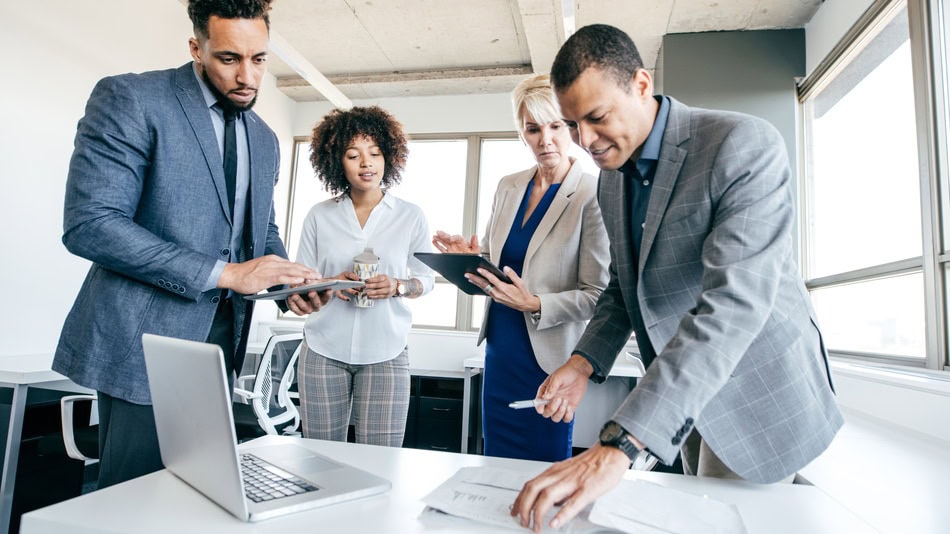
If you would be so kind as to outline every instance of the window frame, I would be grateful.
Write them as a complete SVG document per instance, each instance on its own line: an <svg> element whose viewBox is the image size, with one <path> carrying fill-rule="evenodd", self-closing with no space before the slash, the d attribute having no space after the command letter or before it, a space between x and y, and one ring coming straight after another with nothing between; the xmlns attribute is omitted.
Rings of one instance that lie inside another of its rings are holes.
<svg viewBox="0 0 950 534"><path fill-rule="evenodd" d="M950 189L947 170L948 82L945 64L950 37L944 12L944 0L875 0L830 53L798 87L801 128L800 234L802 271L809 291L915 273L923 274L925 350L924 359L911 359L894 355L837 350L828 350L836 358L908 367L921 367L932 370L949 370L947 349L948 329L946 318L950 296L946 279L950 271L950 248L946 245L950 231ZM905 6L907 10L918 146L917 157L921 207L922 255L811 279L807 271L808 247L811 237L810 215L813 208L809 185L812 178L811 144L813 140L811 121L813 101L880 32Z"/></svg>

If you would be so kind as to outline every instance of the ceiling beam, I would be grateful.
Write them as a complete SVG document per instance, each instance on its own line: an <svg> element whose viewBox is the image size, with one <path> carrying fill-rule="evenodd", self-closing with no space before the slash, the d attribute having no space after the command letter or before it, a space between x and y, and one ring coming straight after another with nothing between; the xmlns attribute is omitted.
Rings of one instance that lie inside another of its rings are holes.
<svg viewBox="0 0 950 534"><path fill-rule="evenodd" d="M349 109L353 107L352 102L325 76L276 31L270 30L270 48L275 53L297 73L307 83L315 89L336 107L342 109ZM280 79L277 84L280 86Z"/></svg>
<svg viewBox="0 0 950 534"><path fill-rule="evenodd" d="M574 30L574 0L517 0L518 9L522 22L534 73L545 73L549 72L555 56L561 45Z"/></svg>
<svg viewBox="0 0 950 534"><path fill-rule="evenodd" d="M476 68L428 70L424 71L405 71L373 73L339 76L331 76L327 81L335 86L342 86L387 83L436 81L455 80L512 76L522 76L531 74L532 70L530 66L524 65ZM298 87L309 84L306 80L296 77L285 77L278 79L277 88L287 88Z"/></svg>

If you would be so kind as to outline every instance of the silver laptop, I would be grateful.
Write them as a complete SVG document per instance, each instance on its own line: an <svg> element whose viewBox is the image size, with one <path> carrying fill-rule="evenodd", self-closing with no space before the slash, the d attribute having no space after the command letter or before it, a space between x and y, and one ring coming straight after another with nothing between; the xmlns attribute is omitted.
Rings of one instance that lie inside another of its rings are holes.
<svg viewBox="0 0 950 534"><path fill-rule="evenodd" d="M389 481L318 454L305 447L291 444L275 444L237 449L230 395L228 391L221 349L216 345L146 334L143 343L161 456L164 464L170 472L243 521L256 521L388 491L392 487Z"/></svg>

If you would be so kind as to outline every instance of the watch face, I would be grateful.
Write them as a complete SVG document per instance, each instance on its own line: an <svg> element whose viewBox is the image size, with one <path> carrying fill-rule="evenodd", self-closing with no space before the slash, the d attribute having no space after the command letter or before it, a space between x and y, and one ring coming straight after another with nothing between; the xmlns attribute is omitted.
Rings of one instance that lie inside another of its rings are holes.
<svg viewBox="0 0 950 534"><path fill-rule="evenodd" d="M599 440L600 438L601 443L612 443L619 439L622 435L623 429L621 425L613 421L610 421L605 424L600 433Z"/></svg>

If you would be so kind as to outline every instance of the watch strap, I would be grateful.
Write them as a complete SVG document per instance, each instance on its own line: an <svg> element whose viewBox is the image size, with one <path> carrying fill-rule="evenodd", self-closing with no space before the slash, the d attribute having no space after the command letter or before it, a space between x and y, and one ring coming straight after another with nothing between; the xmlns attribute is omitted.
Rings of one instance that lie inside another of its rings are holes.
<svg viewBox="0 0 950 534"><path fill-rule="evenodd" d="M626 436L630 435L625 432L624 436L622 437L616 445L621 451L625 453L631 462L634 462L641 450Z"/></svg>
<svg viewBox="0 0 950 534"><path fill-rule="evenodd" d="M627 456L632 463L636 459L640 452L640 450L629 437L632 436L620 425L614 421L610 421L605 425L605 429L610 425L615 425L620 431L618 435L612 437L612 439L606 440L602 437L600 441L602 445L618 448Z"/></svg>

